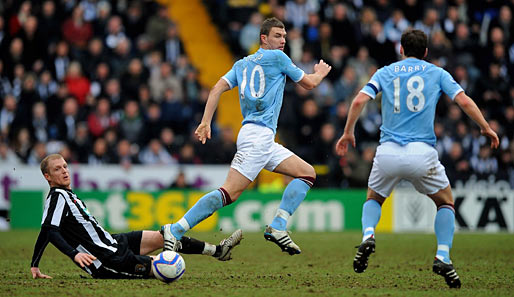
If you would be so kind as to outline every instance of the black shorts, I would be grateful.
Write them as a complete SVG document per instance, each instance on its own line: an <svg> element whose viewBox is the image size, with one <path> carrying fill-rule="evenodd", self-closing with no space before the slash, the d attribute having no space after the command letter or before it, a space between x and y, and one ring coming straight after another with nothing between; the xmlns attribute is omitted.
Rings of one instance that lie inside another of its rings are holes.
<svg viewBox="0 0 514 297"><path fill-rule="evenodd" d="M112 234L113 238L118 242L118 249L116 253L110 257L100 260L101 264L98 268L93 264L88 267L91 272L87 271L95 278L108 279L123 279L144 278L148 278L151 267L152 259L151 257L144 255L140 255L140 246L142 238L142 231L134 231L126 233Z"/></svg>

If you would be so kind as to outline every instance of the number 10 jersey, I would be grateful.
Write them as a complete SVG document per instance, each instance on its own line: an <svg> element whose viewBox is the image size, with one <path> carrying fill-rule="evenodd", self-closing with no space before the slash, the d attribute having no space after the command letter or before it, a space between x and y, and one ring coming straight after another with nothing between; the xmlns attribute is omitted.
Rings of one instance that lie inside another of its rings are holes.
<svg viewBox="0 0 514 297"><path fill-rule="evenodd" d="M391 64L380 69L373 75L371 79L361 91L373 98L382 91L382 119L380 143L391 141L403 145L412 142L424 142L433 146L437 143L434 131L434 121L437 102L443 92L452 99L463 90L447 71L428 62L414 58L407 58L401 61Z"/></svg>
<svg viewBox="0 0 514 297"><path fill-rule="evenodd" d="M286 54L280 50L268 50L260 48L257 52L242 59L236 62L231 70L221 78L227 82L231 89L237 85L239 89L239 95L241 111L243 116L243 125L247 123L253 123L267 127L276 132L277 124L280 111L282 105L284 88L287 74L294 82L298 82L304 77L304 72L296 66Z"/></svg>

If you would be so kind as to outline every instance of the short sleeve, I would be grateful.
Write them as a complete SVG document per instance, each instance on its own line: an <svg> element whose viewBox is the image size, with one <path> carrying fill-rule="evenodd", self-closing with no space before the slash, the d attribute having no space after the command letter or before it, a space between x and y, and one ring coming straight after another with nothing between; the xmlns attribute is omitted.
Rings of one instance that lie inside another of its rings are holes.
<svg viewBox="0 0 514 297"><path fill-rule="evenodd" d="M235 65L237 64L234 64L233 68L226 73L222 78L223 79L226 81L230 88L230 89L234 88L237 84L237 77L235 69Z"/></svg>
<svg viewBox="0 0 514 297"><path fill-rule="evenodd" d="M278 65L282 73L286 74L289 77L295 82L299 82L304 76L305 75L304 71L297 67L292 61L285 53L280 50L275 51L277 52Z"/></svg>
<svg viewBox="0 0 514 297"><path fill-rule="evenodd" d="M382 91L382 88L380 84L380 77L382 70L383 69L378 69L380 70L376 71L367 84L359 91L369 96L374 99L378 93Z"/></svg>
<svg viewBox="0 0 514 297"><path fill-rule="evenodd" d="M65 199L61 193L55 192L46 200L42 221L42 225L47 226L60 227L61 222L63 217L65 217Z"/></svg>
<svg viewBox="0 0 514 297"><path fill-rule="evenodd" d="M463 91L462 87L457 83L454 79L446 70L442 69L440 85L443 92L447 95L453 100L459 93Z"/></svg>

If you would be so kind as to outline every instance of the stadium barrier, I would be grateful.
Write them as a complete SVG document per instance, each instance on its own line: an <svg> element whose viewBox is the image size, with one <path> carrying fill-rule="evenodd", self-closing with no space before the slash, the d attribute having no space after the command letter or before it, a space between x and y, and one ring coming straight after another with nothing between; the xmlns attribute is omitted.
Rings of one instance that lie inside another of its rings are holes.
<svg viewBox="0 0 514 297"><path fill-rule="evenodd" d="M148 229L156 229L163 224L177 221L206 192L194 191L76 191L79 197L84 200L89 210L103 226L113 231ZM290 221L289 229L295 231L327 231L337 232L347 230L360 230L361 209L366 197L366 189L360 190L311 190L306 198ZM494 184L492 188L482 185L470 184L454 190L457 230L494 232L503 231L514 232L514 195L512 190ZM246 191L234 204L221 209L196 227L195 231L209 231L222 230L228 232L241 227L246 231L262 231L265 225L271 221L280 202L281 193L264 193L257 191ZM435 205L426 197L417 193L411 188L398 188L383 205L381 222L376 230L388 232L433 232L433 224L436 211ZM41 221L44 200L48 191L20 190L12 190L11 195L11 225L12 229L25 228L39 228Z"/></svg>

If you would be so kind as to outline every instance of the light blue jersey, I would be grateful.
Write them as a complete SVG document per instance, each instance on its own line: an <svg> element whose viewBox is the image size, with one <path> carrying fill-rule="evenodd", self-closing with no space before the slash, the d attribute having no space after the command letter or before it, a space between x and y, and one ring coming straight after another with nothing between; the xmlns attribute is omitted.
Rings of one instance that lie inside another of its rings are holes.
<svg viewBox="0 0 514 297"><path fill-rule="evenodd" d="M293 64L291 60L285 53L280 50L267 50L260 48L257 52L242 59L236 62L231 70L222 77L232 89L236 84L239 88L239 93L240 105L243 117L243 125L247 123L253 123L268 127L276 132L277 124L280 111L282 105L284 88L287 74L294 82L298 82L304 77L304 72Z"/></svg>
<svg viewBox="0 0 514 297"><path fill-rule="evenodd" d="M434 130L434 121L437 102L443 92L452 99L463 90L447 71L428 62L414 58L408 58L380 69L374 74L369 82L361 91L373 98L382 90L382 119L380 143L391 141L403 145L412 142L424 142L434 146L436 142Z"/></svg>

